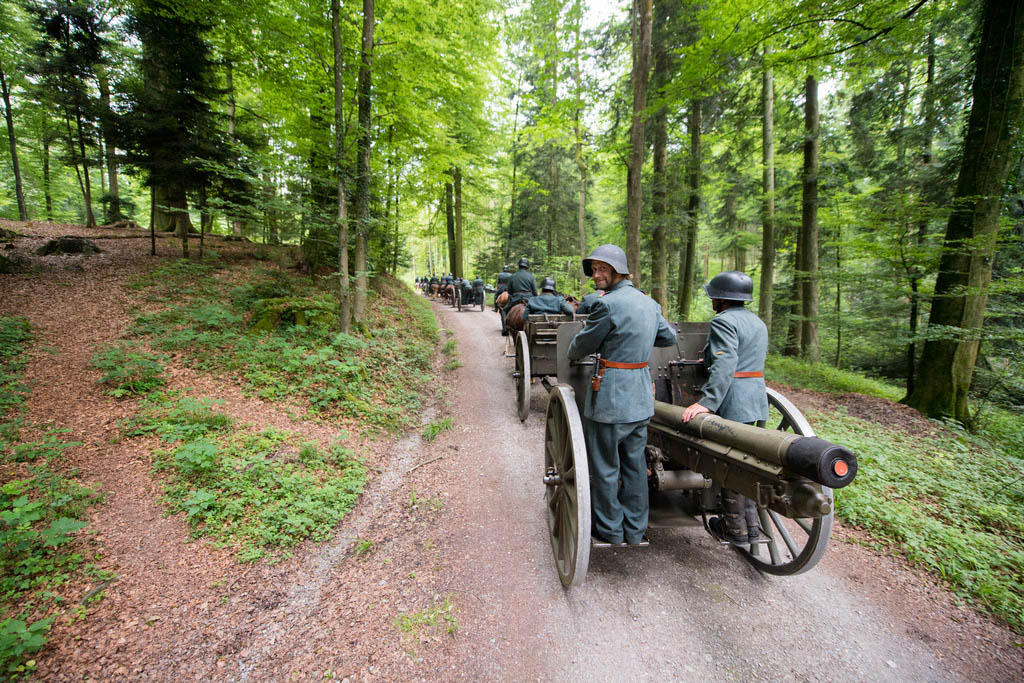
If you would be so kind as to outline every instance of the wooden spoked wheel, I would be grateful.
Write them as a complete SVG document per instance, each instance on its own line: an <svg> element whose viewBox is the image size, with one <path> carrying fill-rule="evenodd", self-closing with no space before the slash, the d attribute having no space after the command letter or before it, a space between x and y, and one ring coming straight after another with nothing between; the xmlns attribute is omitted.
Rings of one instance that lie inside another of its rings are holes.
<svg viewBox="0 0 1024 683"><path fill-rule="evenodd" d="M545 498L548 526L556 570L563 586L581 585L588 569L591 544L591 511L588 463L583 429L572 388L566 385L556 385L550 393L546 413L545 446Z"/></svg>
<svg viewBox="0 0 1024 683"><path fill-rule="evenodd" d="M796 575L807 571L814 567L825 553L833 526L834 511L820 518L786 518L769 509L758 506L757 511L761 526L767 537L768 543L751 544L749 549L739 549L745 558L761 571L776 575ZM771 389L767 389L770 411L769 429L773 423L776 429L806 436L814 436L814 431L799 410L787 398ZM832 489L820 485L823 494L831 497Z"/></svg>
<svg viewBox="0 0 1024 683"><path fill-rule="evenodd" d="M529 414L531 394L531 366L528 343L525 332L519 331L516 335L516 348L514 377L516 382L517 398L517 413L521 422L526 420Z"/></svg>

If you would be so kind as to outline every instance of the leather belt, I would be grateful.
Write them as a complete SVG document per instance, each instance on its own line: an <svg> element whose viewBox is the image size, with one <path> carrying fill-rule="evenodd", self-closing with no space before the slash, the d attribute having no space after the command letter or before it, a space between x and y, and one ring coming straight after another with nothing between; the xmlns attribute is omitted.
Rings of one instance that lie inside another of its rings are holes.
<svg viewBox="0 0 1024 683"><path fill-rule="evenodd" d="M601 358L599 361L599 368L597 373L592 379L592 390L595 394L599 391L604 372L606 368L625 369L641 369L648 366L648 362L621 362L611 361Z"/></svg>
<svg viewBox="0 0 1024 683"><path fill-rule="evenodd" d="M738 371L734 373L734 378L764 378L764 373L759 371Z"/></svg>

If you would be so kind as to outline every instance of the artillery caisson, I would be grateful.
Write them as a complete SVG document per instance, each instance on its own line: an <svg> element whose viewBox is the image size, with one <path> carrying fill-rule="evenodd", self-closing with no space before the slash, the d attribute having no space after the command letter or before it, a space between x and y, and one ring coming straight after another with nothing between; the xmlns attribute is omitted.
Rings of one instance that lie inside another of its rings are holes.
<svg viewBox="0 0 1024 683"><path fill-rule="evenodd" d="M857 471L857 459L849 450L816 437L810 425L795 406L777 391L768 389L770 416L769 425L747 425L704 414L685 424L679 419L684 407L697 400L707 373L698 359L709 329L706 323L680 323L675 347L655 348L649 362L654 382L655 414L648 427L647 461L651 504L651 527L702 525L708 530L708 515L720 513L722 487L729 487L756 502L760 537L736 548L748 562L766 574L795 575L813 568L825 553L832 528L834 508L832 490L850 484ZM587 451L581 417L587 388L596 360L569 361L565 351L582 324L568 321L556 329L557 382L551 388L546 410L544 474L546 512L556 570L564 586L582 584L588 568L591 549L590 490Z"/></svg>
<svg viewBox="0 0 1024 683"><path fill-rule="evenodd" d="M574 330L578 331L587 318L587 315L551 314L529 314L524 317L522 330L515 333L515 367L512 375L516 383L517 401L517 413L520 421L525 421L529 414L532 382L535 378L539 379L549 391L555 383L551 381L557 374L558 331L562 325L572 323Z"/></svg>

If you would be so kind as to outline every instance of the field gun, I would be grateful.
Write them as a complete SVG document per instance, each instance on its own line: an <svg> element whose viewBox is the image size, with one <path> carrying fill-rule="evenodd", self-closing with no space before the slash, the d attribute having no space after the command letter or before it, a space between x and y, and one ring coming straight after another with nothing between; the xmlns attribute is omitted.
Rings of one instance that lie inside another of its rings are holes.
<svg viewBox="0 0 1024 683"><path fill-rule="evenodd" d="M857 472L857 457L846 448L816 437L809 423L795 406L779 392L767 388L771 428L734 422L711 414L698 415L687 424L680 419L684 408L697 400L707 376L703 364L697 361L709 330L707 323L680 323L677 327L677 346L654 349L649 361L655 397L655 414L648 426L647 460L651 506L650 528L701 525L708 530L708 515L721 513L721 488L730 488L755 501L761 537L736 549L758 570L774 575L797 575L814 567L825 553L832 528L834 511L833 490L851 484ZM544 483L547 518L556 569L564 586L581 584L588 568L591 548L589 468L582 418L586 389L597 360L569 361L566 348L584 323L569 320L557 326L557 382L544 382L549 391L545 419Z"/></svg>
<svg viewBox="0 0 1024 683"><path fill-rule="evenodd" d="M758 505L788 517L811 518L829 514L832 510L832 500L815 483L835 490L851 483L857 471L857 457L847 449L821 439L731 421L712 414L697 415L688 423L682 423L683 407L656 400L655 413L648 428L648 462L653 463L651 487L661 491L676 490L699 486L704 489L710 485L692 476L682 477L679 472L688 471L736 491L755 501ZM687 470L665 470L666 459Z"/></svg>

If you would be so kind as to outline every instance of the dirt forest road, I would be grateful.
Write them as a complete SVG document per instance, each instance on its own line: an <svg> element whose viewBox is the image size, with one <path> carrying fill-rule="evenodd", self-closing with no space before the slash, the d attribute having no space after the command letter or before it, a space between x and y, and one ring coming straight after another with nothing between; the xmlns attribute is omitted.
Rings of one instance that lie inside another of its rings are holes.
<svg viewBox="0 0 1024 683"><path fill-rule="evenodd" d="M765 578L696 527L652 530L650 548L593 551L585 584L564 590L553 568L543 505L544 390L535 384L532 412L523 424L516 418L511 358L504 358L497 314L432 305L447 337L455 337L462 366L443 375L437 400L425 396L422 426L450 415L455 425L428 443L414 430L398 439L355 443L375 472L355 511L325 544L305 543L286 562L244 564L229 550L190 540L183 516L165 514L159 479L151 472L155 437L124 438L122 425L138 406L106 395L88 358L95 348L114 341L129 327L136 293L123 287L127 277L153 267L140 240L108 238L103 253L86 261L56 256L43 275L8 276L0 285L0 315L25 315L33 325L37 347L27 368L26 424L69 428L66 462L107 499L90 510L90 536L109 581L73 585L72 606L99 590L103 598L56 621L33 676L41 680L269 681L338 679L352 681L585 681L696 680L1020 681L1024 658L1019 635L953 601L934 581L857 545L858 532L841 528L821 565L800 578ZM291 407L250 397L232 382L178 365L167 368L168 388L219 401L219 409L246 425L292 430L302 439L327 444L338 436L336 426L297 415ZM33 235L18 243L25 254L75 226L17 225ZM220 252L245 261L244 248L223 243ZM159 240L160 255L174 258L177 245Z"/></svg>
<svg viewBox="0 0 1024 683"><path fill-rule="evenodd" d="M650 548L593 550L585 584L565 591L554 572L544 513L542 486L545 390L535 382L530 417L522 424L516 416L510 358L502 358L503 341L495 312L458 311L435 303L440 323L457 337L462 364L455 382L456 429L446 436L463 454L459 479L465 484L450 502L462 525L451 542L463 555L454 559L461 599L460 634L476 639L475 648L462 648L463 666L473 678L516 680L616 681L637 680L785 681L820 680L900 681L1020 680L1020 648L997 648L983 634L961 628L964 619L948 618L948 599L938 587L855 545L834 541L819 567L797 578L762 576L729 549L714 543L701 527L652 529Z"/></svg>

